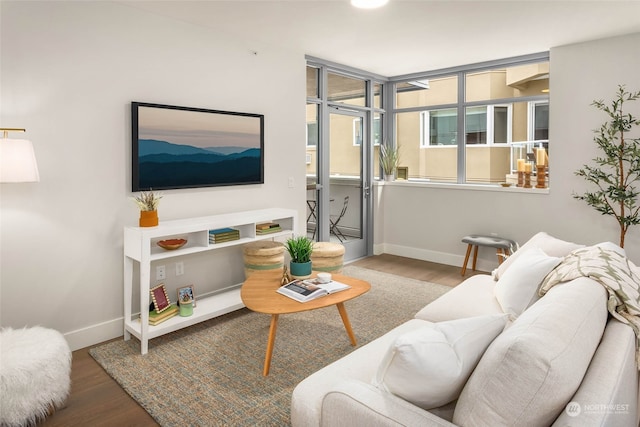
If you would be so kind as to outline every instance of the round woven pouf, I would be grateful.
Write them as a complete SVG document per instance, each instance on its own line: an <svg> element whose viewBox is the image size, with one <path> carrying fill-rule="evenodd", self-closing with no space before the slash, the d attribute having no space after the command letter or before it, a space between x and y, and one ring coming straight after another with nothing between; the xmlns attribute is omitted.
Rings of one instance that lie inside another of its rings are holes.
<svg viewBox="0 0 640 427"><path fill-rule="evenodd" d="M244 257L245 276L248 277L255 271L259 271L279 269L282 270L284 263L284 246L281 242L265 241L250 242L243 247Z"/></svg>
<svg viewBox="0 0 640 427"><path fill-rule="evenodd" d="M343 269L345 248L341 243L321 242L316 242L313 246L313 250L311 255L312 267L314 271L334 273L341 273Z"/></svg>

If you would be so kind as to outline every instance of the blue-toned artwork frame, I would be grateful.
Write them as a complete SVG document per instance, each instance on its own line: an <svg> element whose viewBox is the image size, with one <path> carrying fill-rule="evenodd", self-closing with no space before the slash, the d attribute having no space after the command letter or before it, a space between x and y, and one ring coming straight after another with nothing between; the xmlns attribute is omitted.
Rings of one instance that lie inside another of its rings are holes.
<svg viewBox="0 0 640 427"><path fill-rule="evenodd" d="M132 191L142 191L187 188L257 184L264 184L264 115L136 102L131 102L132 126Z"/></svg>

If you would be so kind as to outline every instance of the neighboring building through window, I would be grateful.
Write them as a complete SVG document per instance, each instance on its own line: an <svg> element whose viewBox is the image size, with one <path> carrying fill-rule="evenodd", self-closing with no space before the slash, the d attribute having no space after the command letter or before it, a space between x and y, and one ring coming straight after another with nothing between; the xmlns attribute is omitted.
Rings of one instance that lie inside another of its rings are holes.
<svg viewBox="0 0 640 427"><path fill-rule="evenodd" d="M436 181L467 183L497 183L509 180L519 156L529 157L534 147L543 146L548 149L548 110L549 66L547 53L518 59L495 62L483 67L460 67L453 72L442 71L417 77L413 75L403 81L399 76L394 83L395 105L393 112L396 139L404 165L409 167L409 178Z"/></svg>

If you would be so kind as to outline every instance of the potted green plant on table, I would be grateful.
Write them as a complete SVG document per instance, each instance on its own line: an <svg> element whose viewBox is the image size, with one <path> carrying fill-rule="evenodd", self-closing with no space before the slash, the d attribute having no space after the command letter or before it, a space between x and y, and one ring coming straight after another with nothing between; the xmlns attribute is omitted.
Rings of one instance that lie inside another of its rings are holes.
<svg viewBox="0 0 640 427"><path fill-rule="evenodd" d="M313 248L313 241L305 236L291 237L285 242L285 247L291 258L289 271L293 278L306 278L311 276L312 270L311 255Z"/></svg>
<svg viewBox="0 0 640 427"><path fill-rule="evenodd" d="M391 181L394 179L396 170L399 164L399 152L397 148L386 144L381 144L379 153L380 155L380 164L383 170L384 178L387 181Z"/></svg>
<svg viewBox="0 0 640 427"><path fill-rule="evenodd" d="M615 217L619 224L620 230L619 246L624 247L625 235L630 226L640 224L640 206L637 201L640 191L634 184L640 180L640 138L629 137L629 133L637 129L640 124L640 119L622 111L624 103L640 99L640 91L632 92L627 92L624 85L620 85L615 97L609 106L601 100L595 101L591 105L606 113L609 118L595 133L594 141L605 154L592 160L598 165L586 166L574 173L584 178L589 182L597 186L597 190L580 195L574 194L574 198L584 201L603 215L610 215Z"/></svg>
<svg viewBox="0 0 640 427"><path fill-rule="evenodd" d="M147 192L141 192L138 196L134 196L133 199L140 210L139 227L148 227L157 226L159 222L158 219L157 208L162 195L151 191Z"/></svg>

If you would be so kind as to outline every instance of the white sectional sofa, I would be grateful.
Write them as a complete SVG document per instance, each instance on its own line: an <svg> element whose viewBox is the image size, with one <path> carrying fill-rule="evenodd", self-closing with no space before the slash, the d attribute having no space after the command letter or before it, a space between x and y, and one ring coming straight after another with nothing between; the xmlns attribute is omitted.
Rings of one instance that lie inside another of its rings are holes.
<svg viewBox="0 0 640 427"><path fill-rule="evenodd" d="M410 320L313 374L297 385L292 394L291 420L293 427L326 426L606 426L638 426L639 386L636 359L636 338L633 329L608 315L606 289L591 278L579 278L551 288L542 298L536 295L540 282L561 258L580 246L539 232L491 275L474 275L425 307Z"/></svg>

